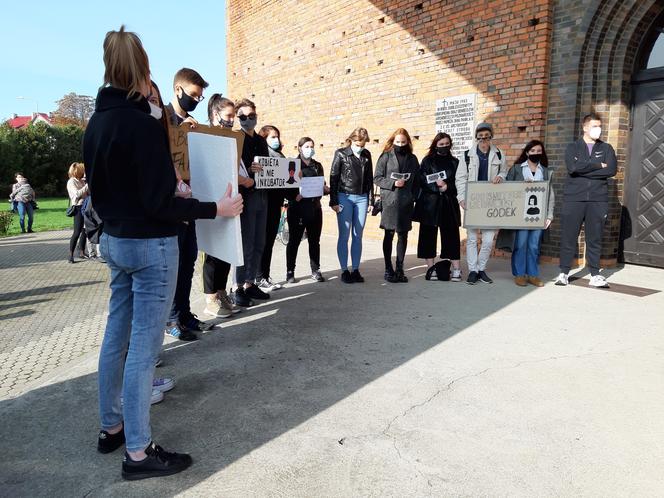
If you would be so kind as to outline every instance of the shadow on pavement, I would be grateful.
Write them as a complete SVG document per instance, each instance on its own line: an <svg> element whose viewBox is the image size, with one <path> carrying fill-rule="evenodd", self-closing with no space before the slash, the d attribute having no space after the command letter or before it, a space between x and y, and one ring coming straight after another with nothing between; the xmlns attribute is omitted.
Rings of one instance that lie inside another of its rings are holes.
<svg viewBox="0 0 664 498"><path fill-rule="evenodd" d="M1 448L5 464L0 472L0 486L6 496L56 494L61 495L173 495L199 483L256 448L290 430L406 362L536 289L506 285L505 278L493 285L468 286L464 283L424 281L422 267L409 271L410 284L386 284L382 278L382 259L362 264L367 283L347 285L334 278L324 283L306 282L273 293L273 300L244 312L202 336L198 342L169 344L162 355L165 365L156 375L176 377L178 386L167 394L166 400L152 409L153 438L168 449L191 452L196 462L190 470L173 477L129 483L120 480L121 449L111 455L98 455L95 447L98 424L96 373L33 390L17 398L0 402L0 413L4 421ZM408 259L406 268L418 267L420 260ZM61 286L53 286L35 294L57 292ZM325 275L338 278L338 271ZM338 433L339 441L347 435Z"/></svg>

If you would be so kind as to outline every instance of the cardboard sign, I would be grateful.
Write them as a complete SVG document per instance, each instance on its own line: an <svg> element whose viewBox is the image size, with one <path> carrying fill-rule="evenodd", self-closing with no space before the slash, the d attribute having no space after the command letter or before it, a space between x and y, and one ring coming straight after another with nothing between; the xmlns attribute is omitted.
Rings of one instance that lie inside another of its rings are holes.
<svg viewBox="0 0 664 498"><path fill-rule="evenodd" d="M215 134L201 133L196 129L187 134L189 166L190 166L192 196L200 201L217 202L225 193L230 182L233 196L238 192L238 153L235 137L219 136ZM236 216L232 218L220 217L213 219L201 219L196 221L196 232L198 248L205 253L237 266L243 266L243 258L240 217Z"/></svg>
<svg viewBox="0 0 664 498"><path fill-rule="evenodd" d="M447 171L443 170L442 171L435 173L427 175L426 174L427 183L432 184L430 183L434 183L438 180L446 180L447 178L446 172Z"/></svg>
<svg viewBox="0 0 664 498"><path fill-rule="evenodd" d="M190 180L189 156L187 135L191 132L221 136L235 139L237 148L237 157L238 165L241 156L244 138L244 133L218 127L214 127L203 125L199 125L195 128L191 128L189 123L183 123L183 125L177 126L168 125L170 149L174 165L183 180Z"/></svg>
<svg viewBox="0 0 664 498"><path fill-rule="evenodd" d="M466 205L464 220L464 227L480 229L484 228L489 229L505 228L510 229L544 229L546 221L549 191L550 186L549 182L506 182L495 184L488 182L467 182Z"/></svg>
<svg viewBox="0 0 664 498"><path fill-rule="evenodd" d="M305 177L301 178L300 195L304 198L313 198L322 197L324 193L325 178L322 176L316 176L312 177Z"/></svg>
<svg viewBox="0 0 664 498"><path fill-rule="evenodd" d="M267 157L257 157L253 160L263 167L263 171L254 174L255 189L300 188L300 159Z"/></svg>

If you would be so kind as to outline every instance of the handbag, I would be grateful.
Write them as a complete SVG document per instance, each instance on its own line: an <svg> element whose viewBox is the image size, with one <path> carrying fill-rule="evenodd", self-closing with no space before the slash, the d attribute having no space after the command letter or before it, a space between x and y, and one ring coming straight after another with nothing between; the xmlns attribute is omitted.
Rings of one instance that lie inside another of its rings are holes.
<svg viewBox="0 0 664 498"><path fill-rule="evenodd" d="M382 212L383 208L382 200L379 193L376 197L375 190L374 188L374 200L372 204L371 214L372 216L376 216L380 213Z"/></svg>
<svg viewBox="0 0 664 498"><path fill-rule="evenodd" d="M76 213L76 207L78 207L74 205L70 205L67 209L65 213L67 217L73 217Z"/></svg>

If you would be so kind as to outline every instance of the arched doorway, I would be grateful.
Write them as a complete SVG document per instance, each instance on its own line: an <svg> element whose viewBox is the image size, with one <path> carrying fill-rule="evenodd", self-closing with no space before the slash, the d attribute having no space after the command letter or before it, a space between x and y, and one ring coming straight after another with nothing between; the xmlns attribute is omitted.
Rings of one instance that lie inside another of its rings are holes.
<svg viewBox="0 0 664 498"><path fill-rule="evenodd" d="M632 80L632 126L628 174L626 175L625 200L628 215L629 225L624 243L624 257L626 262L660 267L664 267L664 16L660 16L652 26L644 41L637 62L637 70Z"/></svg>

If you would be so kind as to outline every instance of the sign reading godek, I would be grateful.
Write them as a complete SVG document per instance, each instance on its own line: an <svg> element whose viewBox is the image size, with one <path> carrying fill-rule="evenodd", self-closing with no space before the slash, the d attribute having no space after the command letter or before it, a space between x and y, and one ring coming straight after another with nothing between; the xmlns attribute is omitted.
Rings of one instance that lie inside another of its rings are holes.
<svg viewBox="0 0 664 498"><path fill-rule="evenodd" d="M545 228L550 182L506 182L495 184L488 182L467 182L466 205L464 220L464 228L477 228L540 229Z"/></svg>

